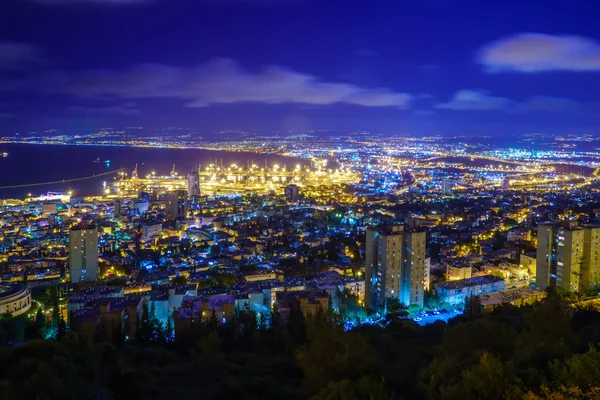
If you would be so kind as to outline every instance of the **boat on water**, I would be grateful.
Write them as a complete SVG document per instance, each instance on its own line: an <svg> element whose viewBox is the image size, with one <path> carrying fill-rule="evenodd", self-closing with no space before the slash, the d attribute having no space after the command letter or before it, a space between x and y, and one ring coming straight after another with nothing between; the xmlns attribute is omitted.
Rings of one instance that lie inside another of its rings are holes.
<svg viewBox="0 0 600 400"><path fill-rule="evenodd" d="M2 152L1 154L0 152L0 156L3 158L5 158L9 156L9 153L7 152Z"/></svg>
<svg viewBox="0 0 600 400"><path fill-rule="evenodd" d="M92 162L97 163L103 163L107 166L110 166L111 161L110 160L106 160L102 161L99 156Z"/></svg>

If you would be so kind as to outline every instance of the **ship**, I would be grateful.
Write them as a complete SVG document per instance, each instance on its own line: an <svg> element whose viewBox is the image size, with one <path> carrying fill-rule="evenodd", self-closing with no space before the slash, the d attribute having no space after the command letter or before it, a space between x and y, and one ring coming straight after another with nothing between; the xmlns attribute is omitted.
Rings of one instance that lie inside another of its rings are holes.
<svg viewBox="0 0 600 400"><path fill-rule="evenodd" d="M5 158L9 156L9 153L7 152L2 152L1 154L0 152L0 156L3 158Z"/></svg>

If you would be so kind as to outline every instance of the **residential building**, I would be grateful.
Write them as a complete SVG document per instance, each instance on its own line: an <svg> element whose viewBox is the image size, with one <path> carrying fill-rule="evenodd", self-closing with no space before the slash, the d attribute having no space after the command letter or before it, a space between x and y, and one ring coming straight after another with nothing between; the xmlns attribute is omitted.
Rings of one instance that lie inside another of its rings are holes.
<svg viewBox="0 0 600 400"><path fill-rule="evenodd" d="M583 286L585 291L596 290L600 288L600 225L590 226L584 226L584 244L583 267Z"/></svg>
<svg viewBox="0 0 600 400"><path fill-rule="evenodd" d="M492 275L484 275L466 279L440 283L435 285L435 292L441 303L447 302L453 305L457 305L464 304L466 299L472 296L478 296L499 291L505 289L505 283L503 279Z"/></svg>
<svg viewBox="0 0 600 400"><path fill-rule="evenodd" d="M497 307L504 304L508 304L520 307L521 306L531 304L541 300L546 297L546 292L538 288L528 287L518 288L499 291L483 295L480 296L480 306L482 312L488 312L492 311Z"/></svg>
<svg viewBox="0 0 600 400"><path fill-rule="evenodd" d="M285 192L286 200L290 202L298 202L300 198L300 193L299 188L296 184L291 184L286 187Z"/></svg>
<svg viewBox="0 0 600 400"><path fill-rule="evenodd" d="M192 170L188 176L188 192L189 196L193 197L196 196L200 196L200 183L199 179L200 165L196 170Z"/></svg>
<svg viewBox="0 0 600 400"><path fill-rule="evenodd" d="M537 267L537 263L536 254L534 253L529 253L527 254L521 254L520 257L520 266L524 268L528 271L528 275L532 278L530 279L535 279L536 275Z"/></svg>
<svg viewBox="0 0 600 400"><path fill-rule="evenodd" d="M413 304L422 305L426 283L425 278L427 274L426 267L425 246L426 236L425 232L405 229L403 225L392 225L368 228L366 232L365 295L365 301L366 307L372 310L379 310L384 309L386 300L390 298L394 298L408 305Z"/></svg>
<svg viewBox="0 0 600 400"><path fill-rule="evenodd" d="M446 178L444 178L442 182L442 194L445 195L450 195L452 192L452 183Z"/></svg>
<svg viewBox="0 0 600 400"><path fill-rule="evenodd" d="M470 263L466 262L456 261L452 259L444 260L442 264L446 265L446 280L450 281L467 279L472 277L472 267Z"/></svg>
<svg viewBox="0 0 600 400"><path fill-rule="evenodd" d="M574 223L568 222L551 222L538 225L538 241L536 265L536 286L543 290L549 286L556 286L568 291L579 293L583 293L596 288L600 285L600 226L578 226Z"/></svg>
<svg viewBox="0 0 600 400"><path fill-rule="evenodd" d="M302 314L305 319L310 318L315 315L320 311L326 312L329 307L329 294L324 290L313 289L291 292L277 292L276 295L278 310L284 321L288 321L292 309Z"/></svg>
<svg viewBox="0 0 600 400"><path fill-rule="evenodd" d="M157 236L161 234L163 228L161 223L156 221L152 221L150 222L144 223L142 226L142 236L145 238L151 238Z"/></svg>
<svg viewBox="0 0 600 400"><path fill-rule="evenodd" d="M174 190L166 193L166 198L165 209L166 217L167 221L174 221L180 218L184 218L187 213L187 192L184 190Z"/></svg>
<svg viewBox="0 0 600 400"><path fill-rule="evenodd" d="M69 240L69 267L71 283L77 283L81 281L96 281L98 278L98 227L90 225L74 226L70 231Z"/></svg>
<svg viewBox="0 0 600 400"><path fill-rule="evenodd" d="M426 231L414 231L404 230L404 243L402 255L402 272L400 290L400 302L409 305L417 305L422 306L424 303L424 295L425 287L430 285L425 280L429 267L426 263Z"/></svg>

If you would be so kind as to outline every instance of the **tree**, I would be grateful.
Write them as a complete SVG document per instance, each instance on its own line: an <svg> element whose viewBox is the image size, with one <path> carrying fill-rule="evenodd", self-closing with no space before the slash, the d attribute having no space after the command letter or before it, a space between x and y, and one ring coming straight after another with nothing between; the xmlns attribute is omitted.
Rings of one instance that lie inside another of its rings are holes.
<svg viewBox="0 0 600 400"><path fill-rule="evenodd" d="M432 290L428 292L427 293L426 307L430 310L435 310L440 308L439 298L436 296L433 290Z"/></svg>
<svg viewBox="0 0 600 400"><path fill-rule="evenodd" d="M402 303L396 298L387 298L386 301L386 312L385 319L388 323L395 319L406 319L409 315L408 309L406 305Z"/></svg>
<svg viewBox="0 0 600 400"><path fill-rule="evenodd" d="M265 313L261 313L259 314L258 315L258 330L262 332L265 332L268 328L267 319L264 314Z"/></svg>
<svg viewBox="0 0 600 400"><path fill-rule="evenodd" d="M185 276L181 275L174 277L171 282L174 284L179 285L184 285L187 283L187 279Z"/></svg>
<svg viewBox="0 0 600 400"><path fill-rule="evenodd" d="M245 303L243 308L237 312L237 320L239 327L241 337L243 345L248 345L253 338L258 326L257 323L257 313L251 309L248 303Z"/></svg>
<svg viewBox="0 0 600 400"><path fill-rule="evenodd" d="M211 315L207 324L208 331L210 332L214 332L217 330L218 326L218 321L216 316L216 312L214 308L213 307Z"/></svg>
<svg viewBox="0 0 600 400"><path fill-rule="evenodd" d="M552 365L554 380L567 387L578 387L584 390L600 387L600 353L594 346L590 346L589 350L585 353L581 354L577 354L563 362L555 360Z"/></svg>
<svg viewBox="0 0 600 400"><path fill-rule="evenodd" d="M144 300L142 307L142 313L140 318L138 318L138 325L136 331L136 339L141 343L147 343L151 341L152 335L152 324L150 319L150 315L147 301Z"/></svg>
<svg viewBox="0 0 600 400"><path fill-rule="evenodd" d="M44 338L46 333L46 319L44 315L41 307L38 307L36 314L35 323L35 324L39 337Z"/></svg>
<svg viewBox="0 0 600 400"><path fill-rule="evenodd" d="M319 311L308 323L307 335L308 343L297 353L297 360L305 376L304 390L307 395L315 395L325 388L329 383L348 379L357 381L366 376L377 373L377 362L372 349L365 338L359 332L353 331L345 332L343 326L338 319L330 319L324 311Z"/></svg>
<svg viewBox="0 0 600 400"><path fill-rule="evenodd" d="M47 331L47 337L49 338L58 339L59 337L59 325L60 315L59 306L57 301L54 301L52 316L50 326L48 330Z"/></svg>
<svg viewBox="0 0 600 400"><path fill-rule="evenodd" d="M555 390L552 390L546 387L541 387L541 393L539 394L529 391L524 397L525 400L597 400L600 396L600 387L594 387L588 391L584 391L578 387L566 387L562 386Z"/></svg>
<svg viewBox="0 0 600 400"><path fill-rule="evenodd" d="M494 251L503 249L505 244L507 240L505 236L501 233L500 232L496 232L494 236L494 241L492 247Z"/></svg>
<svg viewBox="0 0 600 400"><path fill-rule="evenodd" d="M221 365L225 360L225 356L220 350L222 342L216 332L211 332L204 338L197 342L194 351L196 358L197 364L203 366L208 366Z"/></svg>
<svg viewBox="0 0 600 400"><path fill-rule="evenodd" d="M62 312L59 316L59 318L57 328L57 338L60 339L66 335L67 331L67 327L66 322L62 314Z"/></svg>
<svg viewBox="0 0 600 400"><path fill-rule="evenodd" d="M164 333L165 341L167 343L172 341L174 333L174 329L172 321L170 316L168 316L167 321L164 328L165 334Z"/></svg>
<svg viewBox="0 0 600 400"><path fill-rule="evenodd" d="M281 316L278 310L278 308L277 303L273 303L273 305L271 309L269 321L269 328L272 329L278 329L281 325Z"/></svg>
<svg viewBox="0 0 600 400"><path fill-rule="evenodd" d="M330 399L347 400L363 399L370 400L393 400L395 397L389 390L382 379L378 380L370 376L366 376L357 381L355 380L345 379L341 381L334 382L330 382L326 388L310 399L313 400L332 400Z"/></svg>
<svg viewBox="0 0 600 400"><path fill-rule="evenodd" d="M306 322L304 317L298 306L292 306L290 309L287 325L287 329L289 334L296 343L301 344L305 343L306 339Z"/></svg>
<svg viewBox="0 0 600 400"><path fill-rule="evenodd" d="M221 252L221 249L219 245L215 244L216 245L211 246L210 250L210 254L215 256L219 256Z"/></svg>
<svg viewBox="0 0 600 400"><path fill-rule="evenodd" d="M340 300L341 312L343 316L346 321L362 321L367 315L365 308L359 303L358 295L354 294L346 287L343 291L339 291L338 296Z"/></svg>

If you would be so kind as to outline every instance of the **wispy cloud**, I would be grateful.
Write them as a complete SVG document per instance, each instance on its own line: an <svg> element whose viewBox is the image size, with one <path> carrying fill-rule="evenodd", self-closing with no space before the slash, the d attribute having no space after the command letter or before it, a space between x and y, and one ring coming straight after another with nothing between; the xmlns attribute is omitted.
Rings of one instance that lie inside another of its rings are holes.
<svg viewBox="0 0 600 400"><path fill-rule="evenodd" d="M28 0L30 1L42 4L85 4L108 5L128 5L139 4L152 3L158 0Z"/></svg>
<svg viewBox="0 0 600 400"><path fill-rule="evenodd" d="M435 105L435 108L441 109L462 110L498 110L517 113L540 112L563 112L576 110L581 108L583 104L571 98L537 95L532 96L522 102L514 101L508 98L491 95L489 92L482 90L461 90L456 92L448 102Z"/></svg>
<svg viewBox="0 0 600 400"><path fill-rule="evenodd" d="M425 116L429 116L434 114L434 111L430 110L414 110L413 113L417 115Z"/></svg>
<svg viewBox="0 0 600 400"><path fill-rule="evenodd" d="M408 107L412 99L411 95L384 88L368 88L352 84L324 81L314 76L298 72L279 66L272 66L257 72L243 70L235 61L228 59L218 59L195 67L185 68L157 64L143 65L123 70L93 70L74 73L54 72L45 76L37 86L46 91L88 98L113 98L124 99L147 98L174 98L184 100L187 107L204 107L213 104L224 104L250 102L269 104L293 103L323 105L338 103L345 103L371 107Z"/></svg>
<svg viewBox="0 0 600 400"><path fill-rule="evenodd" d="M116 6L148 4L161 1L166 2L175 0L24 0L40 4L55 5L97 5ZM246 4L250 4L260 6L267 6L292 4L301 4L304 0L196 0L199 2L201 1L206 3L221 4L229 4L233 3Z"/></svg>
<svg viewBox="0 0 600 400"><path fill-rule="evenodd" d="M533 96L523 103L517 105L514 111L521 112L546 111L558 112L574 110L580 106L578 102L570 98L545 96Z"/></svg>
<svg viewBox="0 0 600 400"><path fill-rule="evenodd" d="M500 39L483 47L477 55L477 61L483 65L488 72L512 71L527 72L558 71L600 71L600 43L592 39L584 37L571 35L551 35L535 33L523 33Z"/></svg>
<svg viewBox="0 0 600 400"><path fill-rule="evenodd" d="M140 115L140 110L136 108L135 104L129 102L118 105L112 106L97 107L79 106L68 107L68 110L73 112L82 113L107 113L111 114L132 115Z"/></svg>
<svg viewBox="0 0 600 400"><path fill-rule="evenodd" d="M457 110L477 110L482 111L489 110L497 110L504 109L511 105L512 101L508 98L492 96L487 91L481 90L470 90L461 90L456 92L448 102L435 104L435 108Z"/></svg>
<svg viewBox="0 0 600 400"><path fill-rule="evenodd" d="M39 62L41 58L39 49L35 46L30 44L15 42L6 42L0 42L0 70L19 70L25 68L31 64Z"/></svg>

